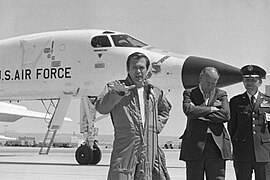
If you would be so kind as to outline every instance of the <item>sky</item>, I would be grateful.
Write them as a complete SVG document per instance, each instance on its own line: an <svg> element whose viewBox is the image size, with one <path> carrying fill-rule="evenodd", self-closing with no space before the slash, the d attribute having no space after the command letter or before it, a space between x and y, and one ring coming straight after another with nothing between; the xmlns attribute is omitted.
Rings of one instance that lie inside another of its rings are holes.
<svg viewBox="0 0 270 180"><path fill-rule="evenodd" d="M220 0L171 0L167 1L161 0L148 0L144 1L136 0L101 0L97 1L93 0L45 0L41 1L31 0L0 0L0 22L1 26L0 31L0 39L33 33L58 30L73 29L100 29L113 30L127 33L153 46L176 53L204 57L220 61L234 66L240 68L247 64L255 64L264 67L268 74L270 71L270 37L268 34L270 31L270 0L228 0L224 1ZM182 99L182 90L173 90L168 96L168 100L172 103L173 107L170 118L161 135L168 136L180 136L184 131L186 120L181 107ZM46 132L47 125L39 120L25 118L14 123L0 123L0 132L7 130L14 130L18 132L25 132L29 133ZM65 122L62 127L59 133L79 133L79 100L73 100L68 111L67 116L72 118L74 122ZM104 135L113 134L113 128L110 119L106 118L95 124L99 129L99 133ZM244 92L243 84L239 83L225 88L230 98L239 93ZM39 111L44 111L41 102L22 102L18 105L26 105L29 109ZM268 83L268 79L263 85L261 91L264 91L264 85Z"/></svg>

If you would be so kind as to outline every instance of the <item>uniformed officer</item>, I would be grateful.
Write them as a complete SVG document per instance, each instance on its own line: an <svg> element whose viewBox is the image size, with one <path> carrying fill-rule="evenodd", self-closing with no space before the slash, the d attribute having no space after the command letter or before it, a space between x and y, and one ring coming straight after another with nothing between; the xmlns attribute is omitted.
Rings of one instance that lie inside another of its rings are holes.
<svg viewBox="0 0 270 180"><path fill-rule="evenodd" d="M258 90L262 83L262 79L265 79L266 71L261 67L254 65L247 65L241 68L241 72L243 77L243 82L246 92L245 92L234 97L230 100L230 107L231 117L228 123L228 129L232 140L233 148L233 156L235 173L238 180L251 180L253 171L255 172L255 180L270 180L270 134L269 136L270 128L270 97L262 93Z"/></svg>

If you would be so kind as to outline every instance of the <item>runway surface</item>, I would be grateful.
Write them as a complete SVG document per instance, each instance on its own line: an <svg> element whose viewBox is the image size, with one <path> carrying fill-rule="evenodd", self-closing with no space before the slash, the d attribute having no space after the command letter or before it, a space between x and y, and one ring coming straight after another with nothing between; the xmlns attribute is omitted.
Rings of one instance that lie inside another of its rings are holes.
<svg viewBox="0 0 270 180"><path fill-rule="evenodd" d="M25 147L6 147L2 146L4 147L0 147L0 180L24 180L26 179L41 180L45 179L56 180L106 180L107 174L109 167L109 162L111 150L109 149L102 149L102 158L98 165L80 165L76 162L75 155L76 148L51 148L49 155L38 155L39 148ZM172 180L185 180L185 163L179 160L179 149L165 150L168 169ZM232 161L227 161L226 179L231 180L235 180L234 172L232 165Z"/></svg>

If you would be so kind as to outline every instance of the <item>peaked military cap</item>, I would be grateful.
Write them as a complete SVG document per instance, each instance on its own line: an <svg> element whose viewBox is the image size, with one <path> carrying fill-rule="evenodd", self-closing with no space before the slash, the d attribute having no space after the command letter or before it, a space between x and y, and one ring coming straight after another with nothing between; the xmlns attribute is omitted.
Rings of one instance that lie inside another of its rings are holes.
<svg viewBox="0 0 270 180"><path fill-rule="evenodd" d="M247 65L243 67L242 66L241 70L240 70L243 77L259 77L263 79L265 79L266 73L266 71L262 68L258 66L254 65Z"/></svg>

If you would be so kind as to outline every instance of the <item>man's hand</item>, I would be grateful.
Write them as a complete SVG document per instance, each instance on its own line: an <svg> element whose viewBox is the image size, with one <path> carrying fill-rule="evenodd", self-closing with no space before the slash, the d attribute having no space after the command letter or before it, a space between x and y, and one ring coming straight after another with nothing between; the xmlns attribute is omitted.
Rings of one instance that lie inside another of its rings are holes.
<svg viewBox="0 0 270 180"><path fill-rule="evenodd" d="M217 99L214 103L214 106L220 108L222 104L222 102L218 100Z"/></svg>
<svg viewBox="0 0 270 180"><path fill-rule="evenodd" d="M209 108L211 108L211 112L215 112L220 110L216 107L212 106Z"/></svg>
<svg viewBox="0 0 270 180"><path fill-rule="evenodd" d="M129 94L129 90L134 88L136 87L135 85L127 86L123 83L121 83L121 82L117 80L107 85L112 89L113 89L118 93L124 92L123 93L125 94L123 95L127 95Z"/></svg>

